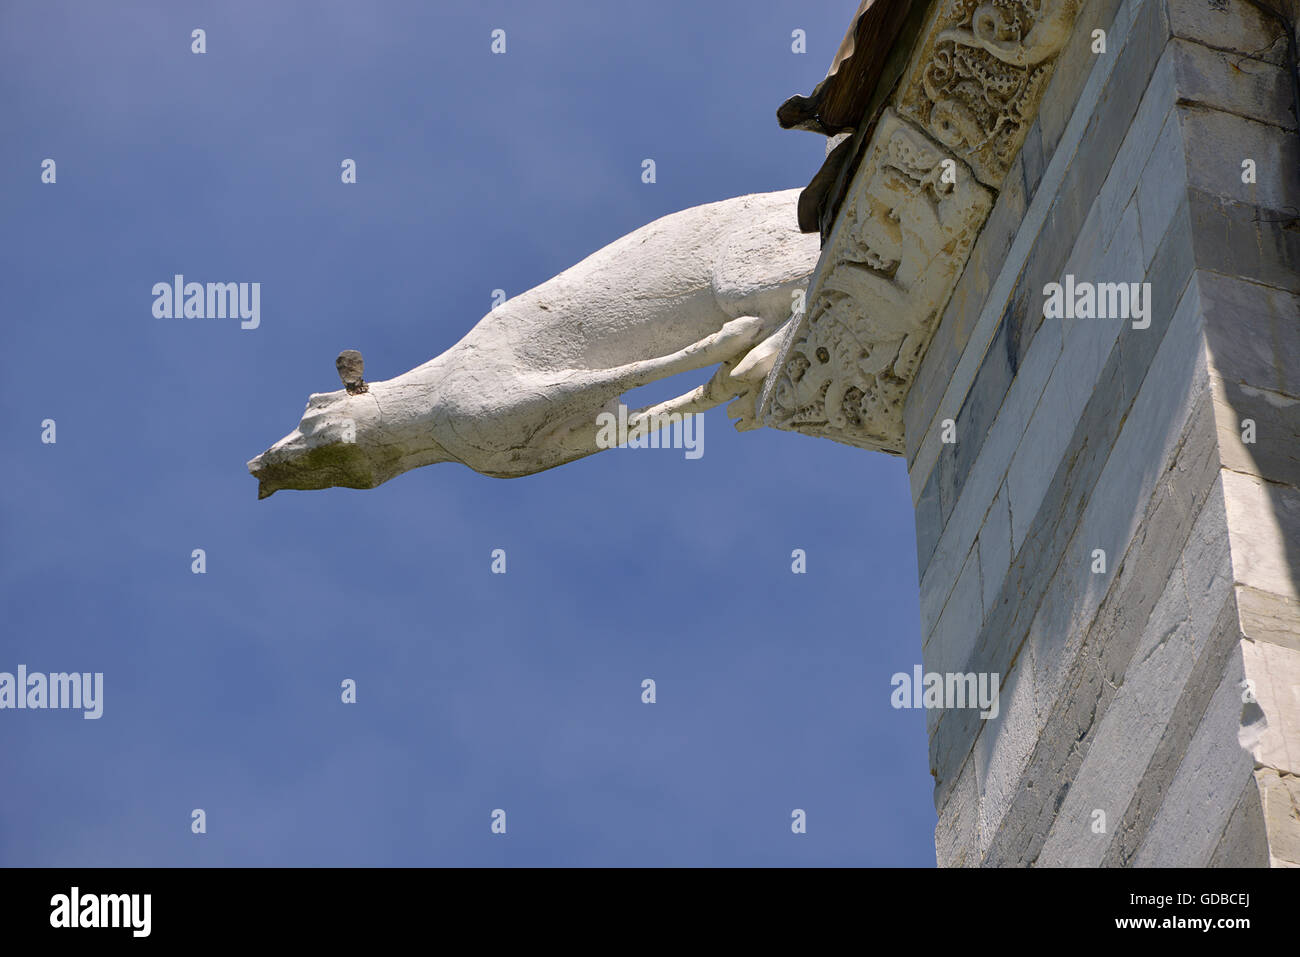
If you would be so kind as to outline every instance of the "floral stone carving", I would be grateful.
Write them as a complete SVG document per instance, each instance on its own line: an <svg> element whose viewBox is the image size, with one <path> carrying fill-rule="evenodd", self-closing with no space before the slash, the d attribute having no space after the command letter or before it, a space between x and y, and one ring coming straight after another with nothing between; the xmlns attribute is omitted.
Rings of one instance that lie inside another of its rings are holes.
<svg viewBox="0 0 1300 957"><path fill-rule="evenodd" d="M903 81L898 112L919 125L971 166L980 181L996 188L1001 184L1033 121L1055 63L1055 57L1068 38L1078 9L1078 0L944 0L938 6Z"/></svg>

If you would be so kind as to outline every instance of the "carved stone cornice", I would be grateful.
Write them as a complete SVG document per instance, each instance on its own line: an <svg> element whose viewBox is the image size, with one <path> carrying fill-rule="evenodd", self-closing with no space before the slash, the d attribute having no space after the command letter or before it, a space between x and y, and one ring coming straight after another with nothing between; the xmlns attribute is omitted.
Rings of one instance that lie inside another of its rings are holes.
<svg viewBox="0 0 1300 957"><path fill-rule="evenodd" d="M864 448L903 454L902 405L921 359L1002 182L1033 121L1060 50L1072 29L1080 0L939 0L931 11L890 107L883 112L838 214L809 287L803 316L795 316L759 398L758 417L764 425L820 436Z"/></svg>

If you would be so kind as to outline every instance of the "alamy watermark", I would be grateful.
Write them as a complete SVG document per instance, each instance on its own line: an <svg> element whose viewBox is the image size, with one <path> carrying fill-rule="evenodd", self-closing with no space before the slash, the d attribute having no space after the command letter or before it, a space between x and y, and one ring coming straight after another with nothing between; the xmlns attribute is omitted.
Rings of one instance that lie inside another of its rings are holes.
<svg viewBox="0 0 1300 957"><path fill-rule="evenodd" d="M130 928L133 936L139 938L148 937L151 932L151 894L83 894L77 886L72 886L68 894L56 894L51 899L50 926L56 928Z"/></svg>
<svg viewBox="0 0 1300 957"><path fill-rule="evenodd" d="M891 684L895 689L891 695L891 704L895 709L910 708L944 709L955 708L980 708L980 718L987 720L997 718L1000 708L1000 676L996 673L923 673L922 665L915 665L912 674L896 673L891 677Z"/></svg>
<svg viewBox="0 0 1300 957"><path fill-rule="evenodd" d="M103 673L28 673L26 666L19 664L16 673L0 672L0 709L79 709L84 711L83 719L100 719L103 711Z"/></svg>
<svg viewBox="0 0 1300 957"><path fill-rule="evenodd" d="M1151 321L1151 284L1147 282L1094 283L1086 281L1077 282L1073 274L1066 274L1064 283L1049 283L1044 286L1044 317L1054 319L1131 319L1133 329L1147 329Z"/></svg>
<svg viewBox="0 0 1300 957"><path fill-rule="evenodd" d="M620 402L617 415L608 411L599 413L596 418L597 430L596 443L598 448L605 449L625 447L634 449L651 448L684 449L686 459L699 459L703 454L703 415L699 413L663 412L637 415L629 429L628 408Z"/></svg>
<svg viewBox="0 0 1300 957"><path fill-rule="evenodd" d="M175 274L172 282L158 282L153 285L151 294L155 297L152 314L158 318L185 318L212 319L239 318L241 329L256 329L260 324L260 282L211 282L207 283L185 282L182 274Z"/></svg>

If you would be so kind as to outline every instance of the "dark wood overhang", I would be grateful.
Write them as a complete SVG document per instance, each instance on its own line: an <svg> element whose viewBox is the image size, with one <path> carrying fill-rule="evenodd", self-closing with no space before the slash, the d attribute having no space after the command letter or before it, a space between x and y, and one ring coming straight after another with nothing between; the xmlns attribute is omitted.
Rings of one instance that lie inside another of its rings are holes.
<svg viewBox="0 0 1300 957"><path fill-rule="evenodd" d="M906 65L929 4L923 0L862 0L826 76L808 96L792 96L777 109L778 121L783 128L805 130L831 137L848 134L830 153L800 197L798 208L799 225L803 232L818 232L825 243L846 191L878 119Z"/></svg>

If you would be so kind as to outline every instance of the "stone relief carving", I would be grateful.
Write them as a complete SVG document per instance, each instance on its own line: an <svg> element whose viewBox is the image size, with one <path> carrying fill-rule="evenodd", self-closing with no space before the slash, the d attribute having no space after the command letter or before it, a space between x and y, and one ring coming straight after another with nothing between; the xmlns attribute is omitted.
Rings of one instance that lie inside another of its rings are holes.
<svg viewBox="0 0 1300 957"><path fill-rule="evenodd" d="M761 395L757 416L764 424L901 455L903 445L902 404L933 330L992 205L993 189L999 188L1034 119L1058 55L1073 27L1080 0L940 0L908 65L892 108L884 111L825 248L809 293L807 314L788 331ZM952 162L956 180L941 175L946 161Z"/></svg>
<svg viewBox="0 0 1300 957"><path fill-rule="evenodd" d="M1067 40L1078 9L1078 0L943 0L909 68L898 107L900 114L913 120L970 165L979 179L989 186L999 186L1027 134L1052 71L1057 53Z"/></svg>
<svg viewBox="0 0 1300 957"><path fill-rule="evenodd" d="M887 109L880 120L870 156L859 170L809 293L806 319L791 330L760 403L763 424L831 438L862 447L900 453L902 446L902 401L943 306L992 203L992 193L976 181L967 167L918 129Z"/></svg>

